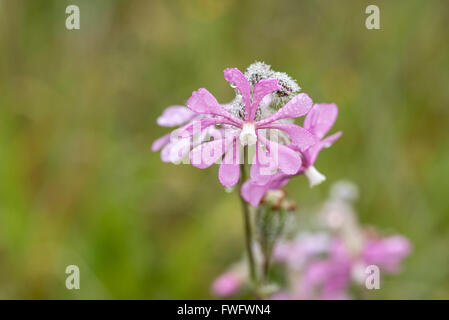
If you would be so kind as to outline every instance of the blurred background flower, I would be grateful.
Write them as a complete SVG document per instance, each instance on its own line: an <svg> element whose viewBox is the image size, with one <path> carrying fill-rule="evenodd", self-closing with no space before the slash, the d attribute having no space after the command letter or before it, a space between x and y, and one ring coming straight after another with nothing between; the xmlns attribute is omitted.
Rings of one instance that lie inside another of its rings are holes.
<svg viewBox="0 0 449 320"><path fill-rule="evenodd" d="M376 289L381 289L380 283L384 281L386 276L392 274L399 275L403 261L411 252L411 243L406 237L399 235L386 236L373 227L362 226L358 220L358 216L353 207L353 202L356 198L357 186L347 181L340 181L332 185L330 199L324 202L324 205L311 215L311 219L306 224L301 214L288 213L291 220L286 227L287 231L278 240L274 246L273 254L274 270L267 271L269 281L268 286L275 288L272 293L261 297L273 299L353 299L366 298L369 291L366 283L377 283ZM239 293L239 289L243 287L242 283L249 283L248 275L241 275L234 266L215 280L212 286L214 294L221 297L228 297ZM263 288L266 284L262 283L257 290L263 294ZM374 277L370 268L375 267L378 273ZM302 223L291 223L295 220L303 221ZM280 213L272 210L271 214L275 215ZM259 246L259 242L255 242L255 246Z"/></svg>
<svg viewBox="0 0 449 320"><path fill-rule="evenodd" d="M234 195L224 193L216 178L218 166L203 171L187 166L162 163L158 153L151 153L151 143L168 131L156 126L156 119L168 105L184 105L194 89L207 86L221 102L230 102L235 93L223 79L221 71L228 67L244 68L256 60L268 62L275 70L286 70L316 102L335 102L340 108L336 128L345 133L333 150L317 160L317 166L326 174L327 182L311 190L305 179L292 180L288 186L289 197L298 201L298 210L304 212L326 198L330 183L342 178L349 178L360 186L360 200L356 205L360 221L392 234L403 234L413 243L413 253L404 263L401 273L382 282L382 289L368 292L368 298L449 298L449 202L446 195L449 178L449 44L446 38L449 7L446 1L379 1L381 30L367 30L365 9L371 2L337 1L220 1L68 0L2 1L0 7L0 298L210 298L210 283L231 263L241 256L242 243L240 205ZM65 267L71 264L79 265L81 273L81 290L68 291L65 287ZM81 15L81 30L68 31L65 27L65 7L71 4L79 5Z"/></svg>

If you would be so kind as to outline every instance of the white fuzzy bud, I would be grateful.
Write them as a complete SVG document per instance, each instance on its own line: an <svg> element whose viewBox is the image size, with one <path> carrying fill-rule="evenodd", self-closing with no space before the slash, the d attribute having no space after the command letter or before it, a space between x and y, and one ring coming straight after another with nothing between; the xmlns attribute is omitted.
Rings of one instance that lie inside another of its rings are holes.
<svg viewBox="0 0 449 320"><path fill-rule="evenodd" d="M305 170L304 173L306 177L307 177L309 181L310 187L312 187L321 183L326 180L326 177L317 170L314 166L311 166Z"/></svg>

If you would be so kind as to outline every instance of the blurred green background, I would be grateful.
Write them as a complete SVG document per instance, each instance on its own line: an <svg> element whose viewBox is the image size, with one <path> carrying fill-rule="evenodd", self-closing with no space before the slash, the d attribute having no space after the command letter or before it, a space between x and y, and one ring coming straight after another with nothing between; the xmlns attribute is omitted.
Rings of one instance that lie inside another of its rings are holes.
<svg viewBox="0 0 449 320"><path fill-rule="evenodd" d="M357 205L362 223L374 225L388 232L398 232L410 238L414 247L413 255L406 260L402 275L387 278L371 298L449 298L449 44L448 37L449 3L445 1L206 1L116 1L110 0L30 1L4 0L0 3L0 298L160 298L210 298L210 282L241 254L243 243L240 204L235 194L225 193L217 178L217 167L201 170L185 165L164 164L150 149L152 141L169 131L156 126L156 118L167 105L184 103L194 89L205 86L223 103L232 99L233 91L222 77L225 67L245 68L256 60L265 61L276 70L288 72L316 102L337 102L341 111L333 131L342 130L345 134L330 150L323 151L316 165L328 178L327 183L310 190L305 179L292 180L287 189L300 208L315 207L326 197L332 180L349 179L360 185L361 197ZM65 27L65 7L70 4L79 5L81 13L81 30L68 31ZM65 266L77 264L81 271L81 290L68 291L65 287ZM379 5L381 30L367 30L365 9L368 4Z"/></svg>

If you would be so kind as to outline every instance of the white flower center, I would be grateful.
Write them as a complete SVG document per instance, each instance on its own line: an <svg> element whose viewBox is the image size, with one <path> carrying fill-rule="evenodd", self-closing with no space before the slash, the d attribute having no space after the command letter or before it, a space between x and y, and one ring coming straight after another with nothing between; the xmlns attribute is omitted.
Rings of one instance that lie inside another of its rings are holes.
<svg viewBox="0 0 449 320"><path fill-rule="evenodd" d="M304 173L306 177L307 177L309 181L310 187L312 187L321 183L326 180L326 177L317 170L314 166L311 166L305 170Z"/></svg>
<svg viewBox="0 0 449 320"><path fill-rule="evenodd" d="M248 145L253 145L257 142L257 138L255 130L255 125L252 123L247 123L249 122L245 123L244 123L239 137L240 141L243 146Z"/></svg>

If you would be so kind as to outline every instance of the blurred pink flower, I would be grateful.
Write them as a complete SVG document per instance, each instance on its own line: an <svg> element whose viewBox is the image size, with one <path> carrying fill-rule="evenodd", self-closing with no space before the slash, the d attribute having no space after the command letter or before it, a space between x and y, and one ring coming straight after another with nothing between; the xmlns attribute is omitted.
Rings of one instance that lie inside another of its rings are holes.
<svg viewBox="0 0 449 320"><path fill-rule="evenodd" d="M301 269L315 257L323 254L327 254L331 243L331 239L329 235L325 233L308 233L299 235L291 241L279 241L276 245L273 251L273 258L275 261L287 264L290 269L297 270Z"/></svg>
<svg viewBox="0 0 449 320"><path fill-rule="evenodd" d="M368 240L365 245L362 253L363 261L368 265L377 265L382 270L393 273L398 272L402 260L410 254L411 248L409 240L402 236L398 235L376 240Z"/></svg>
<svg viewBox="0 0 449 320"><path fill-rule="evenodd" d="M241 277L231 271L229 271L219 276L213 283L212 286L212 292L215 296L223 298L228 297L236 293L240 288L242 284Z"/></svg>
<svg viewBox="0 0 449 320"><path fill-rule="evenodd" d="M391 273L398 272L400 264L405 257L409 255L411 248L408 238L397 235L381 239L367 239L359 252L353 253L340 238L333 238L331 242L323 239L315 238L320 244L316 245L312 244L313 236L309 235L299 237L289 242L282 242L277 245L274 252L274 259L279 262L285 263L288 269L295 273L299 272L300 276L294 279L289 291L281 291L272 296L272 299L339 299L350 299L348 291L354 280L360 285L365 283L363 278L353 278L362 266L361 276L366 277L364 268L370 265L375 265L379 267L382 273Z"/></svg>
<svg viewBox="0 0 449 320"><path fill-rule="evenodd" d="M337 299L346 297L346 291L351 279L351 264L352 260L342 242L335 239L331 246L327 258L313 261L305 268L302 278L296 289L296 294L303 299Z"/></svg>

